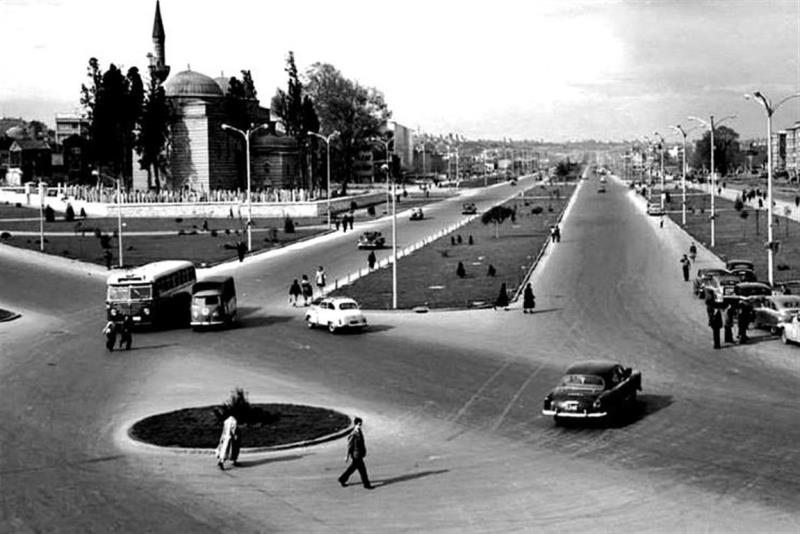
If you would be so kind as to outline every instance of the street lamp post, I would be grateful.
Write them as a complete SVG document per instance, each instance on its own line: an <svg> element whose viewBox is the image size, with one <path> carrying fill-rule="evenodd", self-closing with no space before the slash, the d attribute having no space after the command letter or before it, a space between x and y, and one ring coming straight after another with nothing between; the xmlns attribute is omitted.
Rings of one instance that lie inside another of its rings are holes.
<svg viewBox="0 0 800 534"><path fill-rule="evenodd" d="M374 137L370 139L373 141L382 143L385 149L386 164L388 170L391 163L390 158L389 146L393 140L393 138L387 139L383 139L378 137ZM387 171L386 176L386 188L387 194L386 205L387 203L386 209L389 210L389 197L390 191L389 178L389 174Z"/></svg>
<svg viewBox="0 0 800 534"><path fill-rule="evenodd" d="M772 148L772 117L774 113L782 104L791 99L800 97L800 93L795 93L784 98L773 106L770 100L760 91L756 91L752 95L745 95L746 99L755 98L764 108L767 115L767 182L768 235L767 238L768 260L768 278L771 286L774 282L774 251L775 245L773 241L773 207L772 184L773 177Z"/></svg>
<svg viewBox="0 0 800 534"><path fill-rule="evenodd" d="M118 265L120 268L124 266L123 249L124 251L123 242L123 228L121 206L122 201L121 192L121 178L115 179L116 192L115 199L117 207L118 229ZM97 183L101 184L102 177L98 169L92 170L92 175L97 176Z"/></svg>
<svg viewBox="0 0 800 534"><path fill-rule="evenodd" d="M659 146L660 152L660 165L661 185L660 204L661 212L663 213L665 209L665 185L664 162L664 149L665 141L663 137L657 132L653 132L660 140Z"/></svg>
<svg viewBox="0 0 800 534"><path fill-rule="evenodd" d="M244 131L224 123L220 126L223 130L236 132L243 136L245 141L246 163L247 200L248 208L247 235L248 243L247 242L248 251L252 251L252 210L251 187L250 143L250 136L260 129L268 127L270 123L264 123L254 127L249 128Z"/></svg>
<svg viewBox="0 0 800 534"><path fill-rule="evenodd" d="M396 223L396 181L394 178L392 181L392 308L397 310L397 243L396 236L397 232ZM390 165L384 164L381 168L386 174L388 184L391 169Z"/></svg>
<svg viewBox="0 0 800 534"><path fill-rule="evenodd" d="M710 129L710 162L711 184L711 214L710 218L711 234L711 247L715 247L715 222L716 214L715 209L716 179L714 169L714 156L715 148L714 139L715 125L714 116L710 114L710 120L709 122L694 116L690 116L689 119L700 123ZM716 123L718 125L728 119L736 118L734 114L723 118Z"/></svg>
<svg viewBox="0 0 800 534"><path fill-rule="evenodd" d="M686 226L686 141L687 133L679 124L671 127L682 135L683 144L682 147L682 215L682 225Z"/></svg>
<svg viewBox="0 0 800 534"><path fill-rule="evenodd" d="M308 135L316 136L321 139L326 143L327 155L327 189L326 187L327 195L327 226L329 230L331 227L331 209L330 205L331 195L331 183L330 178L331 174L330 163L330 143L331 139L339 135L339 130L335 130L327 136L324 136L316 132L308 131Z"/></svg>

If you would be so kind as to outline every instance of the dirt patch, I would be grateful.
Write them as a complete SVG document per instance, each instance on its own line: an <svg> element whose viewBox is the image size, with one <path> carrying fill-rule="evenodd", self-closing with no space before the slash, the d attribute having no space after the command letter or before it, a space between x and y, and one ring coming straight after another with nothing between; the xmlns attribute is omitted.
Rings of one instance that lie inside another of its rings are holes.
<svg viewBox="0 0 800 534"><path fill-rule="evenodd" d="M278 447L311 440L317 440L347 429L351 423L350 418L345 414L329 409L301 405L285 404L254 404L248 421L239 423L242 437L242 448ZM214 449L218 445L222 424L217 415L218 406L203 406L205 407L188 408L149 417L138 422L131 427L129 434L134 439L162 447L199 448Z"/></svg>

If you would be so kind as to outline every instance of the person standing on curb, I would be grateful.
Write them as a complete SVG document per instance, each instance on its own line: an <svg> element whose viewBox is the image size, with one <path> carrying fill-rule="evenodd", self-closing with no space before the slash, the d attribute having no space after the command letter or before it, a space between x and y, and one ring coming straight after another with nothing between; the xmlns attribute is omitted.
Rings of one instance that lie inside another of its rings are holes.
<svg viewBox="0 0 800 534"><path fill-rule="evenodd" d="M720 330L723 325L723 321L721 311L717 308L715 308L712 314L708 325L712 328L713 337L714 349L718 349L721 348L720 341Z"/></svg>
<svg viewBox="0 0 800 534"><path fill-rule="evenodd" d="M347 440L347 451L345 461L351 463L338 479L339 484L343 487L347 487L347 482L350 477L357 469L365 489L373 489L368 477L367 471L364 463L364 459L367 453L362 430L362 420L359 416L354 419L354 427Z"/></svg>
<svg viewBox="0 0 800 534"><path fill-rule="evenodd" d="M323 266L319 265L317 272L316 270L315 281L320 295L324 295L324 290L326 283L326 274L324 270Z"/></svg>
<svg viewBox="0 0 800 534"><path fill-rule="evenodd" d="M220 470L224 470L224 462L228 460L232 461L234 466L238 466L238 456L239 448L237 444L238 427L238 423L236 419L233 415L229 415L223 423L223 428L218 446L216 450L216 457L218 461L218 466Z"/></svg>
<svg viewBox="0 0 800 534"><path fill-rule="evenodd" d="M533 294L531 282L528 282L524 290L523 297L523 313L530 313L532 314L535 307L535 295Z"/></svg>
<svg viewBox="0 0 800 534"><path fill-rule="evenodd" d="M376 261L376 257L374 253L374 251L370 251L370 254L369 254L367 259L370 272L372 269L373 271Z"/></svg>
<svg viewBox="0 0 800 534"><path fill-rule="evenodd" d="M751 322L753 313L752 306L747 300L742 300L739 307L738 318L738 327L739 343L744 344L748 342L747 330L750 322Z"/></svg>
<svg viewBox="0 0 800 534"><path fill-rule="evenodd" d="M685 282L689 281L690 268L691 262L688 257L684 254L680 261L682 268L683 278Z"/></svg>
<svg viewBox="0 0 800 534"><path fill-rule="evenodd" d="M296 307L298 303L300 297L302 293L302 290L299 283L297 279L294 279L289 289L289 302L292 306Z"/></svg>
<svg viewBox="0 0 800 534"><path fill-rule="evenodd" d="M313 297L313 289L307 275L303 274L300 283L302 295L304 299L304 306L308 306Z"/></svg>

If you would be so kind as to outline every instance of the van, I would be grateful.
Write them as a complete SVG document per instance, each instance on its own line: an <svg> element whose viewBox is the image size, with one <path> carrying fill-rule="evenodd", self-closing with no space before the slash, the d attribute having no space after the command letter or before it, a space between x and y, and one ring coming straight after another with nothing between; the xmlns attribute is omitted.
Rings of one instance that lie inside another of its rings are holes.
<svg viewBox="0 0 800 534"><path fill-rule="evenodd" d="M192 295L190 325L196 329L206 326L232 326L237 320L237 303L234 279L230 276L210 276L195 283L192 287Z"/></svg>

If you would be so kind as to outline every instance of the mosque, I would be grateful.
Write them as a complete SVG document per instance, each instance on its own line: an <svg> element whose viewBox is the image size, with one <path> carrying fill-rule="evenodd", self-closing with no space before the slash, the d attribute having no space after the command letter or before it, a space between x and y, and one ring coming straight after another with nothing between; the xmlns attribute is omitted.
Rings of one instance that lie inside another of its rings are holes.
<svg viewBox="0 0 800 534"><path fill-rule="evenodd" d="M161 187L167 189L185 189L201 193L216 190L246 190L246 166L244 140L240 134L223 130L222 125L231 121L223 105L230 79L221 76L215 79L190 69L178 72L169 77L170 69L166 62L165 45L166 38L158 0L157 0L153 30L153 53L149 54L151 75L163 83L166 96L174 112L170 127L170 135L166 176L160 176ZM295 139L276 132L276 122L271 120L270 109L259 106L259 101L254 98L246 102L247 113L253 125L269 124L264 128L250 135L251 190L295 186L299 176L299 151ZM134 163L133 178L133 190L145 191L152 186L153 176L148 183L148 172L139 168L138 163Z"/></svg>

